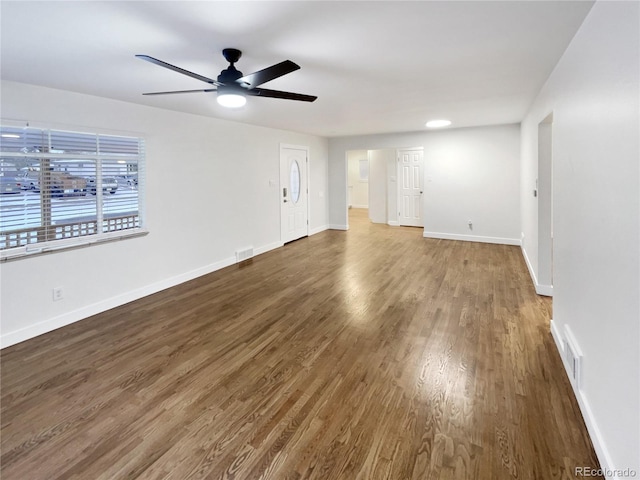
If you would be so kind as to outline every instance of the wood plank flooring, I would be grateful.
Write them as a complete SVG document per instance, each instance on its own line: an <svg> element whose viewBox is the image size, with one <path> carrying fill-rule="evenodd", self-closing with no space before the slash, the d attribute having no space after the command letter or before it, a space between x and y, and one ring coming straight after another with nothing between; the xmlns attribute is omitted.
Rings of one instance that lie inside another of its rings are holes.
<svg viewBox="0 0 640 480"><path fill-rule="evenodd" d="M597 467L596 457L549 331L550 300L536 296L518 247L421 238L422 230L369 224L365 211L353 211L349 232L329 231L295 242L277 250L6 349L1 352L1 472L3 480L74 479L345 479L350 480L395 479L573 479L575 466Z"/></svg>

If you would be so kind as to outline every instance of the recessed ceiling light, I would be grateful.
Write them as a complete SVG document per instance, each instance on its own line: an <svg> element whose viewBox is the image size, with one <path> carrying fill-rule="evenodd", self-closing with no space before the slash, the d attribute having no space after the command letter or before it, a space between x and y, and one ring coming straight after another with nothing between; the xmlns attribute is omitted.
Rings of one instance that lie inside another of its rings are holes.
<svg viewBox="0 0 640 480"><path fill-rule="evenodd" d="M442 119L438 119L440 120L432 120L427 122L426 125L427 128L438 128L445 127L451 125L452 122L448 120Z"/></svg>
<svg viewBox="0 0 640 480"><path fill-rule="evenodd" d="M0 136L3 138L9 138L16 139L20 138L20 135L16 134L1 134Z"/></svg>

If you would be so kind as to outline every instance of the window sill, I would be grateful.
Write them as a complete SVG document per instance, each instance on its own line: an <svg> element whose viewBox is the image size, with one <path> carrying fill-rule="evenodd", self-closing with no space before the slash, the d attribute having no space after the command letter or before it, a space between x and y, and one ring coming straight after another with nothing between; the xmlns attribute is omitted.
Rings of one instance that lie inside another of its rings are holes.
<svg viewBox="0 0 640 480"><path fill-rule="evenodd" d="M0 262L4 262L57 252L86 247L104 243L117 241L144 236L148 234L148 229L140 228L126 230L65 240L60 240L37 244L32 244L28 246L18 247L0 251Z"/></svg>

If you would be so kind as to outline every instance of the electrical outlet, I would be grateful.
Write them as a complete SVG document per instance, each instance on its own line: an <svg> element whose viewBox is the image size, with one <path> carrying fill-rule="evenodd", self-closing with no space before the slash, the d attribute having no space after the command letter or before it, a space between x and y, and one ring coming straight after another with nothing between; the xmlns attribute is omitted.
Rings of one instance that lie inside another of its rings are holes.
<svg viewBox="0 0 640 480"><path fill-rule="evenodd" d="M472 230L473 229L473 225L471 220L468 221L468 226L469 230Z"/></svg>
<svg viewBox="0 0 640 480"><path fill-rule="evenodd" d="M63 288L61 287L55 287L52 292L53 296L53 301L58 301L63 299Z"/></svg>

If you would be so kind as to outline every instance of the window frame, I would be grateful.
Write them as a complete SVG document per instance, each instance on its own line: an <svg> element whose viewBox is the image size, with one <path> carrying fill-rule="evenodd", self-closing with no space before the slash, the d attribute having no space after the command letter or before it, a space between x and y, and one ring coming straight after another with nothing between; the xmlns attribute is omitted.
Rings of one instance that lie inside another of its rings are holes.
<svg viewBox="0 0 640 480"><path fill-rule="evenodd" d="M87 161L94 164L95 186L103 185L102 178L108 175L105 171L109 163L121 163L126 160L127 173L131 173L130 168L135 162L137 179L136 212L118 217L105 217L103 197L103 188L95 188L95 214L67 223L43 220L44 214L42 212L39 226L3 231L1 235L6 235L5 242L10 242L10 234L38 237L35 241L13 247L9 246L0 250L0 262L41 254L93 245L146 235L148 231L146 227L145 202L146 153L144 137L137 133L105 131L79 127L35 126L25 122L17 122L0 119L0 125L3 129L30 129L39 130L45 133L49 144L43 151L13 151L4 148L4 139L0 140L0 156L3 160L7 158L23 158L41 161L46 156L46 161L69 160ZM95 138L95 152L56 152L51 146L52 134L67 134L73 139L75 134L78 138L89 136ZM136 153L100 152L100 139L106 142L110 138L113 142L126 141L137 144ZM97 230L96 233L80 233L81 229ZM50 204L52 196L50 192L48 198ZM50 239L51 235L62 237ZM50 207L47 215L52 215ZM34 229L30 232L24 232L30 228ZM85 194L89 196L89 191L85 190ZM27 195L23 191L19 195ZM45 240L39 240L43 235Z"/></svg>

